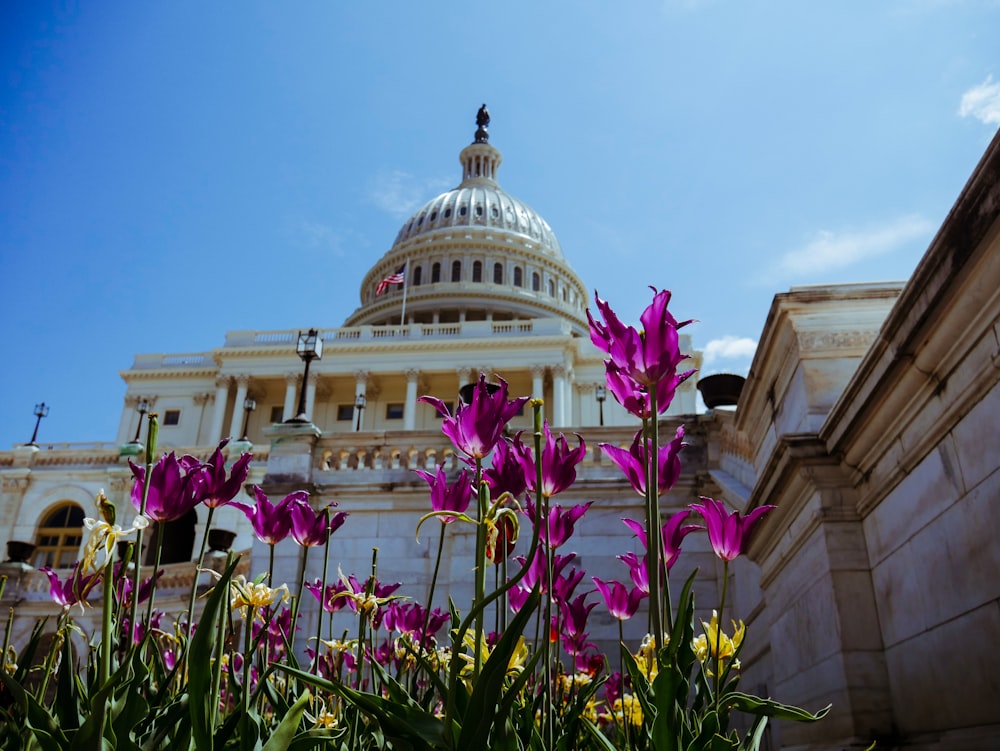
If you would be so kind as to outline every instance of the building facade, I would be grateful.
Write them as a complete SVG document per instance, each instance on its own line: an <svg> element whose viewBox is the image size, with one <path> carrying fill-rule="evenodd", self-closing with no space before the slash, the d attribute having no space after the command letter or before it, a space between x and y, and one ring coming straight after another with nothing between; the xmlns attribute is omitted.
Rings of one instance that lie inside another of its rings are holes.
<svg viewBox="0 0 1000 751"><path fill-rule="evenodd" d="M831 715L816 725L775 724L769 748L815 749L878 748L995 749L1000 733L1000 658L990 644L1000 632L1000 555L995 508L1000 496L1000 135L992 143L909 282L796 288L775 297L736 410L696 414L693 382L681 389L660 430L688 429L683 474L667 500L667 513L709 494L746 513L761 504L777 505L753 538L748 556L731 565L727 619L745 619L749 634L742 657L745 688L814 710L832 702ZM122 376L128 386L118 436L109 444L21 446L0 453L0 541L25 541L37 547L26 564L3 563L15 580L4 601L17 601L19 624L49 608L36 565L74 561L99 487L125 510L132 476L123 458L136 433L141 399L162 417L161 447L206 457L223 436L246 437L230 451L252 448L255 458L250 480L273 495L306 488L317 507L333 501L352 516L335 538L333 565L366 576L377 547L381 580L401 580L420 599L433 569L429 540L414 540L415 523L428 509L426 486L413 469L458 466L435 411L416 399L425 393L447 399L482 373L509 381L511 394L541 396L553 430L583 434L589 447L576 484L560 503L594 502L574 539L580 563L592 576L622 578L615 556L636 546L619 518L641 516L639 497L595 447L601 442L628 444L637 425L620 410L595 399L605 368L586 331L587 290L568 264L551 229L537 213L502 190L496 180L500 159L481 116L474 142L461 152L462 183L418 209L361 283L360 304L341 327L318 329L325 346L303 385L295 331L235 331L211 353L138 355ZM710 610L721 589L722 568L702 537L687 537L676 576L698 569L695 590L700 611ZM442 587L461 603L471 591L473 534L459 531L449 537ZM235 549L249 551L248 571L262 570L268 554L254 539L242 514L223 508L213 524L236 532ZM300 552L291 547L278 550L277 581L297 578ZM590 623L602 646L613 644L617 628L598 608ZM174 563L178 593L191 583L191 565ZM379 282L403 269L407 283L376 294ZM289 423L303 395L305 420ZM515 417L514 429L529 428L530 415ZM319 576L311 561L306 578Z"/></svg>

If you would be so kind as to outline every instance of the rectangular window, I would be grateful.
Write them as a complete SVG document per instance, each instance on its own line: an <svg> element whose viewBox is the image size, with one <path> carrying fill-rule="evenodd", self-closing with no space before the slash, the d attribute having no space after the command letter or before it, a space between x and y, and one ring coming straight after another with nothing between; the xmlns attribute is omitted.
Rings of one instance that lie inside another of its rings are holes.
<svg viewBox="0 0 1000 751"><path fill-rule="evenodd" d="M352 421L354 414L354 404L339 404L337 410L337 421Z"/></svg>
<svg viewBox="0 0 1000 751"><path fill-rule="evenodd" d="M391 403L386 405L386 420L398 420L403 419L404 413L404 405L401 403Z"/></svg>
<svg viewBox="0 0 1000 751"><path fill-rule="evenodd" d="M283 420L283 405L276 405L271 407L270 414L270 423L281 423Z"/></svg>
<svg viewBox="0 0 1000 751"><path fill-rule="evenodd" d="M179 425L180 414L180 410L172 409L164 412L162 424L165 426L175 426Z"/></svg>

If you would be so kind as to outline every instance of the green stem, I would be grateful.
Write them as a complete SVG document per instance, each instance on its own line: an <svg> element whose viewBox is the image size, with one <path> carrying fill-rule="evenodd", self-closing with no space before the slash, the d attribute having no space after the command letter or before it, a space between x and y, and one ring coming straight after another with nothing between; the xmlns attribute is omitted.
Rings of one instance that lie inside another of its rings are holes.
<svg viewBox="0 0 1000 751"><path fill-rule="evenodd" d="M302 555L298 575L298 582L297 593L291 604L290 632L288 635L288 647L290 653L294 647L297 620L300 608L302 595L304 584L304 580L310 546L303 546Z"/></svg>
<svg viewBox="0 0 1000 751"><path fill-rule="evenodd" d="M156 547L150 592L149 596L145 621L147 625L150 623L152 616L155 592L158 578L157 574L160 563L164 536L165 528L165 523L157 522L157 534ZM139 592L137 587L133 593L137 601ZM141 568L137 566L137 571Z"/></svg>
<svg viewBox="0 0 1000 751"><path fill-rule="evenodd" d="M186 627L188 639L190 638L192 629L194 609L197 593L197 589L203 566L206 552L208 534L210 530L213 517L215 511L215 507L208 507L208 513L204 532L190 593Z"/></svg>
<svg viewBox="0 0 1000 751"><path fill-rule="evenodd" d="M157 441L159 423L157 413L149 413L147 423L147 431L146 460L142 492L139 513L144 516L146 508ZM137 532L134 560L134 577L129 619L130 628L134 629L137 610L138 597L141 581L141 571L142 545L144 533L141 527Z"/></svg>
<svg viewBox="0 0 1000 751"><path fill-rule="evenodd" d="M478 512L476 534L475 567L475 592L474 605L481 604L485 596L485 550L486 536L485 519L487 512L487 488L482 482L482 459L477 456L475 469L474 486L477 490ZM483 640L484 628L484 610L480 609L476 617L475 624L475 639L473 647L474 661L474 680L478 680L482 665L481 645Z"/></svg>
<svg viewBox="0 0 1000 751"><path fill-rule="evenodd" d="M312 668L312 674L318 674L318 670L321 642L322 627L324 614L326 605L326 587L328 572L329 551L332 535L328 533L324 548L324 553L322 573L322 578L320 590L320 604L317 619L316 642Z"/></svg>
<svg viewBox="0 0 1000 751"><path fill-rule="evenodd" d="M103 581L102 623L100 667L98 686L102 689L106 686L111 674L111 658L114 640L112 632L112 612L114 584L113 579L113 559L109 556L105 566Z"/></svg>
<svg viewBox="0 0 1000 751"><path fill-rule="evenodd" d="M425 609L425 617L423 627L419 637L421 639L420 650L424 651L424 645L423 641L428 638L427 630L428 631L431 612L433 605L433 599L442 558L446 528L447 524L442 523L440 528L439 541L433 573Z"/></svg>
<svg viewBox="0 0 1000 751"><path fill-rule="evenodd" d="M715 657L715 674L714 678L715 692L714 702L716 711L718 714L720 699L720 686L722 674L722 660L720 655L722 628L722 620L727 592L728 578L728 560L724 560L724 571L721 600L716 624L717 630L716 634Z"/></svg>
<svg viewBox="0 0 1000 751"><path fill-rule="evenodd" d="M658 417L655 385L648 389L651 417L648 423L648 436L646 436L648 475L646 491L647 505L646 513L647 529L648 576L650 588L653 632L658 671L663 669L661 654L664 643L663 616L664 608L662 586L662 525L660 515L658 492Z"/></svg>
<svg viewBox="0 0 1000 751"><path fill-rule="evenodd" d="M55 659L60 652L60 638L70 638L64 634L69 620L69 608L64 608L59 617L52 647L47 655L45 665L43 679L36 697L37 701L43 705L49 681L49 680L54 671Z"/></svg>
<svg viewBox="0 0 1000 751"><path fill-rule="evenodd" d="M275 559L275 544L271 543L269 546L269 562L267 578L267 584L269 588L272 587L273 574Z"/></svg>

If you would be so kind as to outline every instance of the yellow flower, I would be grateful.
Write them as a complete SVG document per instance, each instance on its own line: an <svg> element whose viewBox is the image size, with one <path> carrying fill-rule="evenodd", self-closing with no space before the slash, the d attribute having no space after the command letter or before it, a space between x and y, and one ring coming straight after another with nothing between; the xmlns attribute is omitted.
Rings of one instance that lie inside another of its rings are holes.
<svg viewBox="0 0 1000 751"><path fill-rule="evenodd" d="M83 520L83 525L90 530L90 535L83 549L83 564L85 569L97 569L97 552L103 548L106 563L114 554L115 548L119 537L125 537L149 526L149 520L144 516L137 516L128 529L122 529L121 525L102 520L87 518ZM102 491L97 497L98 507L102 508L102 515L108 516L104 512L104 507L108 505Z"/></svg>
<svg viewBox="0 0 1000 751"><path fill-rule="evenodd" d="M733 634L731 638L719 629L717 612L713 610L712 618L710 623L701 622L705 633L695 638L692 645L697 658L700 662L705 663L710 656L715 657L718 663L717 668L720 672L724 669L724 661L734 658L736 652L742 643L745 632L745 625L741 619L738 627L735 621L731 621L733 628ZM733 659L732 666L738 670L740 666L738 659ZM706 668L709 675L713 674L711 670Z"/></svg>
<svg viewBox="0 0 1000 751"><path fill-rule="evenodd" d="M615 720L620 723L628 722L635 727L641 727L643 723L643 716L641 704L638 698L630 694L625 694L615 701L612 706L612 713Z"/></svg>
<svg viewBox="0 0 1000 751"><path fill-rule="evenodd" d="M646 634L643 639L638 650L634 655L638 668L647 680L652 681L658 675L658 668L656 658L657 645L654 637L650 634ZM669 644L669 635L664 635L664 645Z"/></svg>
<svg viewBox="0 0 1000 751"><path fill-rule="evenodd" d="M258 580L248 581L244 575L237 575L230 580L230 586L231 608L240 610L242 616L246 618L246 609L250 607L258 610L264 607L269 607L279 602L288 601L290 593L286 584L272 588L263 583L262 577Z"/></svg>

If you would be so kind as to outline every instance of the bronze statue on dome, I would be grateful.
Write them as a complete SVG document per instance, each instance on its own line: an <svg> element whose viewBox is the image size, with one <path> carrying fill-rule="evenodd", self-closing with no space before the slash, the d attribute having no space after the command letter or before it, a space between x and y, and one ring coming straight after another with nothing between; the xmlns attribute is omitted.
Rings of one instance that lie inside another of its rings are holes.
<svg viewBox="0 0 1000 751"><path fill-rule="evenodd" d="M489 138L488 130L488 126L490 122L490 115L485 102L477 111L476 122L478 127L475 136L475 143L487 143Z"/></svg>

